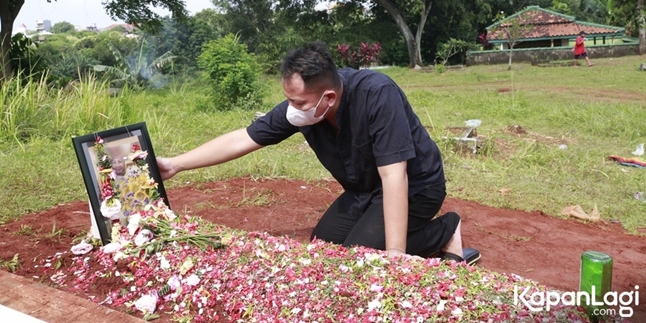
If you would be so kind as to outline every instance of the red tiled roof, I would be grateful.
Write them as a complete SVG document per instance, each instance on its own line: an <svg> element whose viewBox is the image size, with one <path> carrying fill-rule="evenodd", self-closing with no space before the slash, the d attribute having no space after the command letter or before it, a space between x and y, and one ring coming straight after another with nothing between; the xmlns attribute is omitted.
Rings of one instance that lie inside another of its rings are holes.
<svg viewBox="0 0 646 323"><path fill-rule="evenodd" d="M576 21L573 17L561 14L541 8L537 6L530 6L524 10L515 14L500 22L487 27L487 38L489 41L506 40L505 29L513 25L514 21L519 21L519 25L524 27L523 34L521 39L558 38L573 37L578 35L580 31L585 31L588 36L593 35L598 35L598 36L623 34L624 28L615 27Z"/></svg>

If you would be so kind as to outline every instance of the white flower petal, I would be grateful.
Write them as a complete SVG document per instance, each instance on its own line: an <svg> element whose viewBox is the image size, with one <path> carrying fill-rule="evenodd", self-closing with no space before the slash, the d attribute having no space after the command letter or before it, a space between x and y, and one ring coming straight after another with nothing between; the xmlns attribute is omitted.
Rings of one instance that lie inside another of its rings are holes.
<svg viewBox="0 0 646 323"><path fill-rule="evenodd" d="M135 245L140 246L149 241L152 239L152 233L150 230L144 229L139 232L135 238Z"/></svg>
<svg viewBox="0 0 646 323"><path fill-rule="evenodd" d="M106 245L101 248L104 253L109 254L114 253L118 251L122 248L122 245L118 242L112 242Z"/></svg>
<svg viewBox="0 0 646 323"><path fill-rule="evenodd" d="M167 283L170 287L172 291L174 291L181 286L181 283L179 278L175 275L174 275L170 277Z"/></svg>
<svg viewBox="0 0 646 323"><path fill-rule="evenodd" d="M121 212L121 202L117 199L111 198L104 200L101 204L100 211L103 216L112 220L117 220ZM107 204L110 203L110 205Z"/></svg>
<svg viewBox="0 0 646 323"><path fill-rule="evenodd" d="M379 284L371 284L370 289L371 291L376 292L381 292L383 290L383 286L377 285Z"/></svg>
<svg viewBox="0 0 646 323"><path fill-rule="evenodd" d="M170 262L162 255L160 259L160 268L164 269L164 270L172 268L171 267Z"/></svg>
<svg viewBox="0 0 646 323"><path fill-rule="evenodd" d="M444 311L445 307L445 304L449 301L444 300L440 300L439 304L437 306L437 311L441 312Z"/></svg>
<svg viewBox="0 0 646 323"><path fill-rule="evenodd" d="M144 313L152 313L155 311L158 298L156 294L152 293L152 294L145 295L140 298L136 301L134 303L135 308Z"/></svg>
<svg viewBox="0 0 646 323"><path fill-rule="evenodd" d="M141 219L141 215L138 213L134 213L128 217L128 223L127 227L130 235L134 235L136 231L139 227L139 224Z"/></svg>
<svg viewBox="0 0 646 323"><path fill-rule="evenodd" d="M200 280L198 276L194 274L192 274L185 279L187 285L191 286L195 286L199 284Z"/></svg>
<svg viewBox="0 0 646 323"><path fill-rule="evenodd" d="M370 302L369 302L368 306L368 310L370 311L374 309L378 309L382 307L382 306L381 302L377 299L374 300Z"/></svg>
<svg viewBox="0 0 646 323"><path fill-rule="evenodd" d="M78 255L82 255L87 253L93 249L93 246L84 241L81 241L80 243L74 246L72 246L71 250L73 254Z"/></svg>

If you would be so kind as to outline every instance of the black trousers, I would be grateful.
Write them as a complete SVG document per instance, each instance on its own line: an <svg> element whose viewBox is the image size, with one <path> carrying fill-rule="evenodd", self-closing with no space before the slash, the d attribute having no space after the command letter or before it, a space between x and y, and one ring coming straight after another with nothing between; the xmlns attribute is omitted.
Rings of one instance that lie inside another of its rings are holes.
<svg viewBox="0 0 646 323"><path fill-rule="evenodd" d="M324 214L313 231L310 239L318 239L348 247L359 245L381 250L385 250L385 230L382 198L371 198L369 202L362 201L358 194L346 191L340 195ZM436 253L451 239L459 223L460 219L458 214L451 212L439 217L435 217L442 205L446 195L445 183L429 187L409 198L409 209L407 243L407 253L424 257L428 257ZM366 204L358 209L355 204Z"/></svg>

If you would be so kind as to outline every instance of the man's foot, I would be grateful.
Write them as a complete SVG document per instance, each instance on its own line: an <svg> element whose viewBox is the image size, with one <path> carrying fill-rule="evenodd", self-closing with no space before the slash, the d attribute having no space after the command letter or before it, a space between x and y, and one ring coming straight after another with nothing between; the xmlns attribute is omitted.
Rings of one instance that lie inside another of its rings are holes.
<svg viewBox="0 0 646 323"><path fill-rule="evenodd" d="M462 256L453 253L447 252L442 252L438 255L442 260L447 261L465 262L469 265L476 263L481 257L481 256L478 250L473 248L463 248Z"/></svg>
<svg viewBox="0 0 646 323"><path fill-rule="evenodd" d="M595 65L596 64L592 64L592 63L587 66L590 67L591 67Z"/></svg>

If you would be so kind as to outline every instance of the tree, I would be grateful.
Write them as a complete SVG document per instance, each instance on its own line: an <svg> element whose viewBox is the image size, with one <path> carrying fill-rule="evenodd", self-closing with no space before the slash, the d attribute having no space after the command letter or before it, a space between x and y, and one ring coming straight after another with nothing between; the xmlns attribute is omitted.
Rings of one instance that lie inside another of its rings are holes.
<svg viewBox="0 0 646 323"><path fill-rule="evenodd" d="M18 33L12 37L10 50L12 59L10 64L17 75L26 80L32 77L37 78L41 77L44 74L46 67L43 63L43 61L37 50L37 44L32 41L32 40L21 33Z"/></svg>
<svg viewBox="0 0 646 323"><path fill-rule="evenodd" d="M639 31L639 54L642 55L646 54L646 13L644 10L644 0L638 0L637 10L638 14L637 20Z"/></svg>
<svg viewBox="0 0 646 323"><path fill-rule="evenodd" d="M161 7L169 10L174 18L181 20L187 19L187 11L183 0L104 0L102 3L106 11L110 16L114 20L122 19L128 23L135 24L144 29L155 31L161 27L161 18L158 14L154 12L152 7ZM11 58L10 54L11 38L14 23L23 5L25 0L0 0L0 64L2 64L0 71L0 83L12 75ZM53 0L47 0L48 3Z"/></svg>
<svg viewBox="0 0 646 323"><path fill-rule="evenodd" d="M214 4L220 11L224 12L225 19L229 25L229 32L236 34L241 42L245 44L250 52L255 52L257 46L261 43L263 38L270 37L276 29L275 11L274 8L276 4L274 0L213 0Z"/></svg>
<svg viewBox="0 0 646 323"><path fill-rule="evenodd" d="M371 0L387 11L396 24L404 38L409 58L409 68L418 65L423 65L422 56L422 47L424 30L432 29L434 33L448 25L460 28L468 26L472 29L479 23L483 23L491 18L491 14L494 1L442 0ZM463 38L450 30L447 29L448 33L436 38L436 43L446 41L450 38ZM432 21L432 28L426 25L434 15L439 19ZM474 42L477 32L472 30L471 35Z"/></svg>
<svg viewBox="0 0 646 323"><path fill-rule="evenodd" d="M316 2L312 0L298 1L256 0L213 0L219 12L223 12L228 32L236 35L239 41L247 46L248 51L256 54L256 58L263 63L263 69L267 72L274 72L282 56L288 50L308 39L314 39L312 29L317 23L311 20Z"/></svg>
<svg viewBox="0 0 646 323"><path fill-rule="evenodd" d="M75 31L75 26L67 21L63 21L55 24L51 27L51 32L55 34L60 33L64 33L71 32Z"/></svg>
<svg viewBox="0 0 646 323"><path fill-rule="evenodd" d="M213 9L208 8L196 13L192 18L199 21L207 24L209 28L214 34L217 38L224 37L227 33L225 29L227 22L223 14L217 12Z"/></svg>
<svg viewBox="0 0 646 323"><path fill-rule="evenodd" d="M0 82L4 81L5 77L11 77L12 73L11 58L10 52L11 46L11 36L12 34L14 21L18 14L24 3L24 0L0 0L0 78Z"/></svg>
<svg viewBox="0 0 646 323"><path fill-rule="evenodd" d="M161 31L155 35L146 33L144 36L148 44L149 52L155 55L160 55L171 50L177 57L172 66L174 70L165 72L172 72L189 73L197 69L196 60L202 51L202 46L209 41L223 37L225 34L220 34L212 27L211 23L202 19L198 19L197 15L188 18L185 22L179 23L169 18L164 18L164 25ZM200 17L206 17L203 13ZM212 9L210 12L215 13Z"/></svg>
<svg viewBox="0 0 646 323"><path fill-rule="evenodd" d="M137 51L140 46L136 39L125 37L117 31L112 30L99 33L90 33L73 44L74 50L78 51L84 55L97 61L97 64L111 66L118 65L118 59L112 53L110 46L114 47L119 52L124 56L128 57L133 53ZM49 41L40 46L47 45Z"/></svg>
<svg viewBox="0 0 646 323"><path fill-rule="evenodd" d="M383 7L391 16L400 30L405 40L409 58L409 67L413 67L417 65L423 66L421 55L421 39L425 24L433 4L433 0L418 0L412 7L417 9L419 13L419 19L415 35L414 36L406 20L405 13L407 12L405 4L403 6L395 0L372 0L376 3ZM411 9L407 11L411 14Z"/></svg>
<svg viewBox="0 0 646 323"><path fill-rule="evenodd" d="M478 31L482 31L487 26L491 24L492 13L494 12L492 5L489 1L439 1L434 5L434 9L429 16L422 41L422 58L426 61L434 61L443 49L443 44L450 43L452 39L462 41L471 44L475 44L478 38ZM459 61L463 64L466 57L466 51L461 50L450 59L450 64Z"/></svg>
<svg viewBox="0 0 646 323"><path fill-rule="evenodd" d="M524 33L530 30L530 26L526 24L524 18L520 15L516 16L512 16L508 21L503 21L505 20L504 13L499 13L496 18L500 21L500 25L503 31L509 47L509 61L508 70L512 70L512 56L515 45L519 43Z"/></svg>
<svg viewBox="0 0 646 323"><path fill-rule="evenodd" d="M55 57L59 57L61 54L66 53L66 54L74 51L72 46L74 41L68 38L67 35L61 34L56 34L52 35L48 35L45 40L45 41L39 44L36 50L37 54L42 57L47 61L55 62L56 61ZM16 58L12 55L12 60Z"/></svg>
<svg viewBox="0 0 646 323"><path fill-rule="evenodd" d="M510 48L509 55L508 70L512 70L512 59L513 51L515 46L519 41L522 36L523 31L523 27L520 26L518 20L514 20L511 26L508 26L503 29L504 30L506 39Z"/></svg>
<svg viewBox="0 0 646 323"><path fill-rule="evenodd" d="M463 40L459 40L450 38L448 42L440 44L439 48L437 51L437 57L436 61L441 65L446 65L451 57L461 52L465 52L473 47L473 45Z"/></svg>

